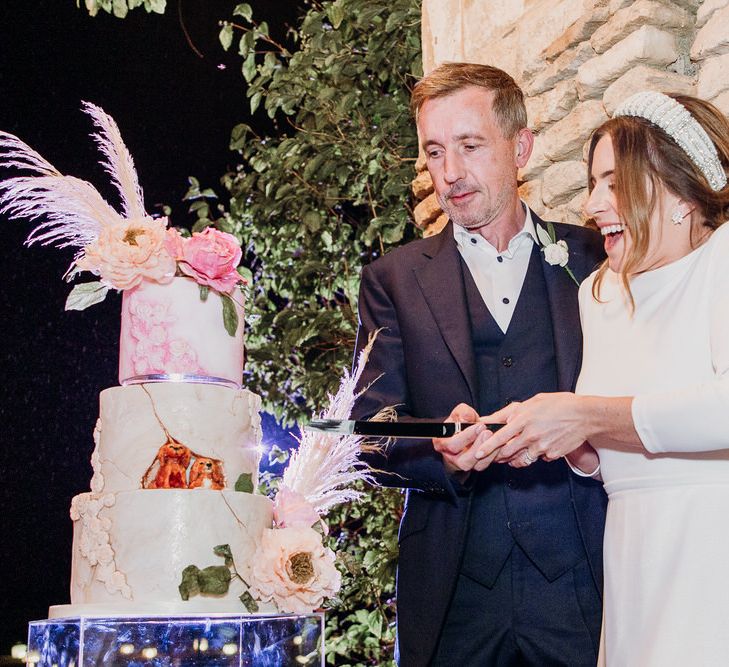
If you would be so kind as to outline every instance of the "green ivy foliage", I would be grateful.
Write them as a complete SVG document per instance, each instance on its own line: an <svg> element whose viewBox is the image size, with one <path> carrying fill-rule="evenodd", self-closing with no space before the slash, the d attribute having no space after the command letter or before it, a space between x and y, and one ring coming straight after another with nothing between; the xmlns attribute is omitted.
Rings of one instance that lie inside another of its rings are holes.
<svg viewBox="0 0 729 667"><path fill-rule="evenodd" d="M166 8L166 0L84 0L85 6L91 16L96 16L100 10L112 14L116 17L124 19L129 11L143 6L148 13L152 12L163 14ZM79 6L81 0L77 0L77 6Z"/></svg>
<svg viewBox="0 0 729 667"><path fill-rule="evenodd" d="M398 556L397 535L402 504L401 491L393 489L362 489L367 494L360 503L337 506L326 518L330 528L329 545L337 554L337 559L344 572L342 589L337 600L331 602L326 619L327 664L351 667L363 667L367 665L394 666L395 622L395 570Z"/></svg>
<svg viewBox="0 0 729 667"><path fill-rule="evenodd" d="M282 132L278 137L258 137L247 124L235 127L230 146L240 154L240 167L224 179L231 196L230 210L217 225L239 236L252 262L253 286L247 305L247 368L251 374L250 384L263 389L265 409L288 421L310 414L325 403L342 368L350 366L357 324L356 305L361 266L416 234L408 204L418 144L408 109L410 86L420 71L420 3L416 0L338 0L312 3L293 38L297 49L290 51L270 38L267 24L254 22L249 4L237 5L232 21L224 23L220 35L222 45L239 49L251 110L263 107L271 118L278 119Z"/></svg>

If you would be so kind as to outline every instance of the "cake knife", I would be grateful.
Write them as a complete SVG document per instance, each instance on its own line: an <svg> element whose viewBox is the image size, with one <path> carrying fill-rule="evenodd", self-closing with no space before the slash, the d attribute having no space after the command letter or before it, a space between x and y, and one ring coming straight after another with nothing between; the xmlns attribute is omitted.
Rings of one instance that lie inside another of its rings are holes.
<svg viewBox="0 0 729 667"><path fill-rule="evenodd" d="M352 420L316 419L303 426L304 430L326 433L348 435L355 435L385 438L416 438L421 439L449 437L472 425L471 423L455 422L415 421L403 422ZM496 431L504 425L500 424L487 424L487 428L492 431Z"/></svg>

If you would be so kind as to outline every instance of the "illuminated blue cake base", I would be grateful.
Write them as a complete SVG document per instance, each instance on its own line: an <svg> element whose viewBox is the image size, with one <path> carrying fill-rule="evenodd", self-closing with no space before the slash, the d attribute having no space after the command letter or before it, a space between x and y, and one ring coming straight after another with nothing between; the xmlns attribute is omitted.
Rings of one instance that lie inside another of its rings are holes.
<svg viewBox="0 0 729 667"><path fill-rule="evenodd" d="M43 667L87 667L99 665L173 667L277 667L289 665L324 665L324 616L321 612L304 615L191 615L171 617L93 617L87 616L30 622L27 663Z"/></svg>

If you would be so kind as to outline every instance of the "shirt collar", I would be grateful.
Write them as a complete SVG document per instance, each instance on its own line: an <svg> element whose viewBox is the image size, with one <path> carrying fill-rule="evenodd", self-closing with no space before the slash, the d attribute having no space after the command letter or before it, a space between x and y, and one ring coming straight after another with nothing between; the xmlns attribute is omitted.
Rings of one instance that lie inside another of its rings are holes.
<svg viewBox="0 0 729 667"><path fill-rule="evenodd" d="M506 251L501 254L511 256L521 244L525 238L531 238L533 242L538 243L535 225L533 219L531 210L523 200L520 200L526 213L523 229L515 235L510 240ZM459 248L468 247L470 238L477 234L471 233L459 225L453 224L453 230L454 238ZM494 248L491 244L484 239L487 247Z"/></svg>

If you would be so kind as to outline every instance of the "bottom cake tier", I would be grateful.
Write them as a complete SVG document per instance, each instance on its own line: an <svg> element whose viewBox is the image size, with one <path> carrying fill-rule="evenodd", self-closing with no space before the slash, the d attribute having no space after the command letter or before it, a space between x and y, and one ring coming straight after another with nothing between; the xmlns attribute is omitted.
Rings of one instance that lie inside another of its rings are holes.
<svg viewBox="0 0 729 667"><path fill-rule="evenodd" d="M179 590L183 570L192 564L201 569L225 565L224 559L213 552L215 546L227 544L233 557L235 570L243 580L247 580L251 562L264 529L272 526L272 504L266 497L232 491L217 491L201 489L147 489L119 493L101 494L86 493L75 497L72 504L74 527L71 587L71 604L52 607L48 615L52 618L85 614L150 614L243 612L245 608L238 597L247 590L239 577L232 577L228 592L220 596L195 595L184 601ZM260 612L275 611L275 605L260 604Z"/></svg>

